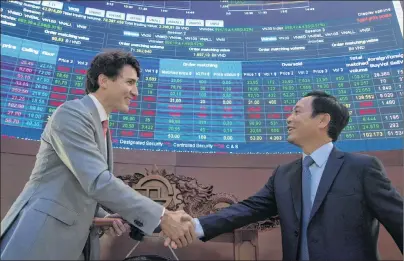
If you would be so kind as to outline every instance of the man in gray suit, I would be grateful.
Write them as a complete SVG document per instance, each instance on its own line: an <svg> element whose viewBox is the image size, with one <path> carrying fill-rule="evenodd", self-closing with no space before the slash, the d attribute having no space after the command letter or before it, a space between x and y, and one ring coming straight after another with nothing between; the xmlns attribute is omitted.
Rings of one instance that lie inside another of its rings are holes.
<svg viewBox="0 0 404 261"><path fill-rule="evenodd" d="M137 82L140 76L140 67L138 61L129 53L116 51L99 54L95 57L87 73L86 91L88 95L80 99L68 101L58 107L49 120L41 137L41 142L35 165L29 180L1 223L1 259L81 260L99 260L99 231L91 225L94 217L104 217L108 214L100 205L105 207L120 215L126 221L146 233L151 235L157 226L180 245L185 246L195 238L193 223L189 222L180 222L189 217L183 212L173 212L166 210L159 204L135 191L113 175L113 160L111 140L108 128L108 115L115 109L121 112L128 112L130 101L138 95ZM121 224L121 230L116 226L116 232L120 233L125 231Z"/></svg>

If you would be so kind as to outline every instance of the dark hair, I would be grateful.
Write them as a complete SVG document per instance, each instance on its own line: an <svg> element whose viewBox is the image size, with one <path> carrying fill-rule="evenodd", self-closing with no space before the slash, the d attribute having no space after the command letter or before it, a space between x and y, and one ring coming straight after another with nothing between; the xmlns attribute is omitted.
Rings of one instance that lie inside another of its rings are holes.
<svg viewBox="0 0 404 261"><path fill-rule="evenodd" d="M321 113L326 113L330 115L330 121L328 129L328 136L335 142L343 129L345 128L348 123L350 118L348 109L333 96L326 93L322 91L312 91L305 95L305 97L311 96L313 97L312 106L312 118Z"/></svg>
<svg viewBox="0 0 404 261"><path fill-rule="evenodd" d="M99 89L98 80L99 75L102 74L106 75L109 78L115 80L119 74L121 70L125 65L129 65L133 67L136 71L139 78L140 78L140 65L136 58L130 52L118 51L109 51L101 53L95 56L91 63L90 67L87 72L86 79L86 94L95 92Z"/></svg>

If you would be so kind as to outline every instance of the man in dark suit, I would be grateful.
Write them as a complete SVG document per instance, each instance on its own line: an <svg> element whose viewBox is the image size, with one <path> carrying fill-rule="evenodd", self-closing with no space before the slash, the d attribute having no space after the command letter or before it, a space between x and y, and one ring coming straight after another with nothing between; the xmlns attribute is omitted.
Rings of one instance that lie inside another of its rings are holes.
<svg viewBox="0 0 404 261"><path fill-rule="evenodd" d="M368 155L347 153L338 150L333 144L349 121L349 111L332 96L322 92L315 91L308 94L297 103L287 121L288 129L288 141L303 149L303 157L290 163L278 166L262 189L247 199L213 214L195 219L196 233L202 241L207 241L219 235L247 225L276 215L280 215L282 237L283 255L284 260L378 260L377 244L379 228L379 222L384 225L402 252L403 248L403 199L392 186L380 161L376 158ZM169 237L164 244L169 245Z"/></svg>

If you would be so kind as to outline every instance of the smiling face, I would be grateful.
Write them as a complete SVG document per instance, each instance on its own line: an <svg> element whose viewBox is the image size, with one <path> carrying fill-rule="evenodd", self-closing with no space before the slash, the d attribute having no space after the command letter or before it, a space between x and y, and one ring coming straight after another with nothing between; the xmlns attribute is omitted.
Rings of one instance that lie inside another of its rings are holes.
<svg viewBox="0 0 404 261"><path fill-rule="evenodd" d="M104 75L99 75L99 80L100 90L102 90L102 97L104 102L103 104L106 109L110 112L116 109L121 112L128 112L130 103L132 99L134 99L139 95L137 85L138 79L138 75L136 71L133 67L129 65L124 65L115 80L110 78L109 78Z"/></svg>
<svg viewBox="0 0 404 261"><path fill-rule="evenodd" d="M308 96L303 98L297 102L293 110L291 115L287 119L288 132L288 136L287 140L291 143L296 145L304 149L310 147L314 148L318 145L332 140L328 136L327 132L327 128L329 121L329 114L319 114L313 117L312 116L313 109L312 104L314 98L312 96ZM308 149L309 151L312 149Z"/></svg>

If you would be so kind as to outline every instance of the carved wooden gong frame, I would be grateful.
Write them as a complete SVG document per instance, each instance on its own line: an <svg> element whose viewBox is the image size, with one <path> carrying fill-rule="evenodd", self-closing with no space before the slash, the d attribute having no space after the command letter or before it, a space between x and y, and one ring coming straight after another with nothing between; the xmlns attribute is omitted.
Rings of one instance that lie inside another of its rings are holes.
<svg viewBox="0 0 404 261"><path fill-rule="evenodd" d="M130 175L117 176L124 182L135 190L161 204L169 210L173 211L181 209L193 217L198 217L210 214L230 205L238 202L238 200L234 195L227 193L213 193L213 185L204 185L199 183L195 178L178 175L173 173L169 173L164 169L158 169L155 165L153 170L145 169L145 174L137 173ZM240 229L264 231L270 230L280 225L278 216L246 226Z"/></svg>

